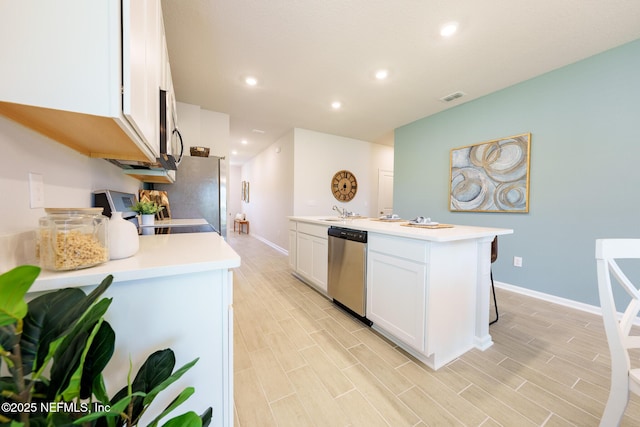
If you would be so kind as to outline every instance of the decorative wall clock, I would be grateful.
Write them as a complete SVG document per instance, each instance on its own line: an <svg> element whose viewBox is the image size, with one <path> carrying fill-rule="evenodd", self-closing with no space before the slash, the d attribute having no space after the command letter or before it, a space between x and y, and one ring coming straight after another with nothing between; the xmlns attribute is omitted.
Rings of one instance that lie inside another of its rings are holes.
<svg viewBox="0 0 640 427"><path fill-rule="evenodd" d="M342 170L333 175L331 182L331 189L332 193L337 200L345 202L351 201L357 193L357 181L354 174L347 170Z"/></svg>

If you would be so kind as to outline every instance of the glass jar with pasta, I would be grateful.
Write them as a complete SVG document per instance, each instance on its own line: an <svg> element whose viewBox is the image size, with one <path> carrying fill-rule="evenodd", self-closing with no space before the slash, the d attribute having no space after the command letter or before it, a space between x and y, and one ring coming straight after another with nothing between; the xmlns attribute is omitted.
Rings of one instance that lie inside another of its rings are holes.
<svg viewBox="0 0 640 427"><path fill-rule="evenodd" d="M41 267L49 270L60 271L82 269L100 264L109 260L108 236L108 218L102 215L103 208L46 208L47 217L40 218L37 249Z"/></svg>

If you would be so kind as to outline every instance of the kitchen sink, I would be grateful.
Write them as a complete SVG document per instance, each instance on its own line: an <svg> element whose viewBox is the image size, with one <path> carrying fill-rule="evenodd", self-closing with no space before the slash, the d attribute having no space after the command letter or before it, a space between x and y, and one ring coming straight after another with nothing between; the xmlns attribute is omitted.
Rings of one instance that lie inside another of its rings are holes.
<svg viewBox="0 0 640 427"><path fill-rule="evenodd" d="M366 217L355 215L353 216L349 216L345 218L337 217L323 218L319 219L322 221L335 222L341 222L349 220L358 219L362 219Z"/></svg>

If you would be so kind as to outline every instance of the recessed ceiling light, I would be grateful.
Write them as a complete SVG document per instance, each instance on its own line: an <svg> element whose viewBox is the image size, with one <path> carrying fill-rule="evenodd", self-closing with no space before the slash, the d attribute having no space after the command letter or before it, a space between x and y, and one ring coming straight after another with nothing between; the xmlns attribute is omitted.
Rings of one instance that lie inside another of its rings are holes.
<svg viewBox="0 0 640 427"><path fill-rule="evenodd" d="M249 76L245 78L245 83L250 86L256 86L258 82L256 78L252 76Z"/></svg>
<svg viewBox="0 0 640 427"><path fill-rule="evenodd" d="M232 150L231 154L233 155L237 155L238 154L237 150Z"/></svg>
<svg viewBox="0 0 640 427"><path fill-rule="evenodd" d="M458 23L456 22L452 22L445 24L441 29L440 33L442 37L449 37L456 33L458 28Z"/></svg>
<svg viewBox="0 0 640 427"><path fill-rule="evenodd" d="M331 107L334 109L340 109L342 104L341 103L340 101L334 101L333 103L332 101Z"/></svg>
<svg viewBox="0 0 640 427"><path fill-rule="evenodd" d="M376 79L381 80L383 80L387 78L388 76L388 70L384 69L380 69L382 70L378 70L375 74Z"/></svg>
<svg viewBox="0 0 640 427"><path fill-rule="evenodd" d="M249 142L245 139L241 140L241 142L243 145L247 145L248 143Z"/></svg>

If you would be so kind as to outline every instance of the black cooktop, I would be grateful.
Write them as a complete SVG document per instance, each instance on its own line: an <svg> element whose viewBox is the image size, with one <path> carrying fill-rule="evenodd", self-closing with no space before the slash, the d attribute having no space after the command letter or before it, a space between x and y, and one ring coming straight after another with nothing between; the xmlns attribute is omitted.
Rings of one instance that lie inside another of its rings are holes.
<svg viewBox="0 0 640 427"><path fill-rule="evenodd" d="M217 232L213 226L209 224L201 224L203 225L185 226L163 227L155 227L155 234L173 234L190 233L213 232Z"/></svg>

